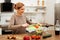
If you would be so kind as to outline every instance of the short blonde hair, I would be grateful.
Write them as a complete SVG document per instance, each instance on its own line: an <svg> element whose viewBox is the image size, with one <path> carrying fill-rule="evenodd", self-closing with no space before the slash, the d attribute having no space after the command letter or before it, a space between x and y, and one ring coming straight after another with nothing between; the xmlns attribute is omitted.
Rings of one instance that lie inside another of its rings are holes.
<svg viewBox="0 0 60 40"><path fill-rule="evenodd" d="M19 9L24 6L24 4L20 2L19 1L18 3L14 4L13 8L14 6L14 9Z"/></svg>

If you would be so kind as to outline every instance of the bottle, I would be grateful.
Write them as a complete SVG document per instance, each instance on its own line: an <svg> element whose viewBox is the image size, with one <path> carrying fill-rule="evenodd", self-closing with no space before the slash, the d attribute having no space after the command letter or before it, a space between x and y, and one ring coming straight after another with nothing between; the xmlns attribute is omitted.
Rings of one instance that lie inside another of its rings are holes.
<svg viewBox="0 0 60 40"><path fill-rule="evenodd" d="M42 0L42 7L44 7L44 0Z"/></svg>
<svg viewBox="0 0 60 40"><path fill-rule="evenodd" d="M59 24L59 20L56 20L55 32L55 35L59 35L60 27L59 29L60 25Z"/></svg>

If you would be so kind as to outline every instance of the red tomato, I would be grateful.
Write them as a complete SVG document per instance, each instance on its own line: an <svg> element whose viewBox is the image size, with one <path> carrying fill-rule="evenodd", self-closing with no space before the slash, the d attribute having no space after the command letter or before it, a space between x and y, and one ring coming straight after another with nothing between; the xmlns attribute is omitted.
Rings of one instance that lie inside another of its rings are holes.
<svg viewBox="0 0 60 40"><path fill-rule="evenodd" d="M31 38L34 39L36 38L36 35L32 35Z"/></svg>
<svg viewBox="0 0 60 40"><path fill-rule="evenodd" d="M34 27L39 28L39 26L37 25Z"/></svg>
<svg viewBox="0 0 60 40"><path fill-rule="evenodd" d="M40 39L42 37L38 35L37 37L36 35L36 39Z"/></svg>

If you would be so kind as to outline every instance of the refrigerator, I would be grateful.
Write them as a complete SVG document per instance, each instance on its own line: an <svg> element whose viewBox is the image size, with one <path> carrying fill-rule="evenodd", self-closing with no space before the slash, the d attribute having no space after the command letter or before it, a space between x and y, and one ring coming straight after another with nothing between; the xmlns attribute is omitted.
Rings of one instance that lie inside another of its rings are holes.
<svg viewBox="0 0 60 40"><path fill-rule="evenodd" d="M55 23L56 25L56 21L59 20L59 25L60 23L60 3L56 3L55 6Z"/></svg>

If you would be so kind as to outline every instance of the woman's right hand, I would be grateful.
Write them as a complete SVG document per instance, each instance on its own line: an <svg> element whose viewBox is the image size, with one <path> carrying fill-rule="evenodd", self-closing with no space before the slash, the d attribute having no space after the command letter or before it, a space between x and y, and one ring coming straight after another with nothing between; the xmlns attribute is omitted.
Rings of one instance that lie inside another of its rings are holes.
<svg viewBox="0 0 60 40"><path fill-rule="evenodd" d="M22 27L28 27L30 25L26 23L27 24L23 24Z"/></svg>

